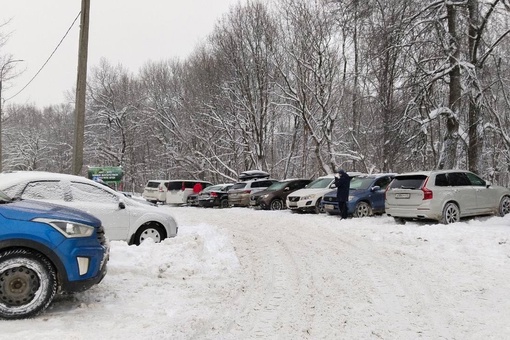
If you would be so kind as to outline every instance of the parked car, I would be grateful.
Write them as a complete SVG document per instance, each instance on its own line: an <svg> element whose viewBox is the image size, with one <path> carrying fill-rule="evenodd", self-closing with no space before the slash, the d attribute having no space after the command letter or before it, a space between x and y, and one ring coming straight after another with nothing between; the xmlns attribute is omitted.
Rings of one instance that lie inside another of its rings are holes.
<svg viewBox="0 0 510 340"><path fill-rule="evenodd" d="M165 203L173 205L182 205L188 203L188 197L193 194L193 187L198 183L200 183L203 189L213 185L212 183L206 181L196 180L169 180L167 184L167 189Z"/></svg>
<svg viewBox="0 0 510 340"><path fill-rule="evenodd" d="M335 174L329 174L331 175L322 176L316 179L304 188L296 191L287 196L286 205L293 212L308 212L319 213L322 211L321 202L324 195L336 187L334 183ZM359 172L348 172L348 176L354 177L360 174Z"/></svg>
<svg viewBox="0 0 510 340"><path fill-rule="evenodd" d="M0 191L0 317L7 319L20 319L34 316L46 309L51 303L56 294L84 291L101 282L106 273L109 256L109 246L100 220L90 214L74 209L38 201L12 199Z"/></svg>
<svg viewBox="0 0 510 340"><path fill-rule="evenodd" d="M122 240L137 245L149 238L158 243L165 238L176 236L178 230L177 223L171 215L160 207L142 203L137 200L127 197L122 194L85 177L47 172L29 171L17 171L13 172L4 172L0 174L0 188L11 197L36 200L59 204L83 210L99 218L102 222L106 232L106 236L111 240Z"/></svg>
<svg viewBox="0 0 510 340"><path fill-rule="evenodd" d="M303 188L312 181L309 179L286 179L273 184L266 189L252 194L250 196L250 206L264 209L277 210L286 209L286 199L288 195L295 191Z"/></svg>
<svg viewBox="0 0 510 340"><path fill-rule="evenodd" d="M461 170L437 170L408 173L397 175L387 188L385 204L387 215L394 217L397 222L404 222L408 219L421 219L438 221L444 224L456 222L464 217L494 214L501 216L510 213L510 190L504 187L493 185L472 172Z"/></svg>
<svg viewBox="0 0 510 340"><path fill-rule="evenodd" d="M356 217L364 217L376 214L383 214L385 211L385 190L396 174L392 173L385 173L381 174L359 175L351 180L349 197L347 204L348 215ZM337 190L332 190L324 195L322 202L322 209L328 214L335 215L340 213L337 200Z"/></svg>
<svg viewBox="0 0 510 340"><path fill-rule="evenodd" d="M168 183L168 180L149 180L146 185L142 194L143 198L152 203L157 203L159 202L164 203L166 200L166 195Z"/></svg>
<svg viewBox="0 0 510 340"><path fill-rule="evenodd" d="M253 179L251 180L243 181L235 183L230 189L228 193L228 202L230 206L248 207L250 204L250 195L256 192L261 191L267 188L278 181L274 179Z"/></svg>
<svg viewBox="0 0 510 340"><path fill-rule="evenodd" d="M198 206L198 199L199 193L193 193L189 195L188 194L187 201L187 205L190 206Z"/></svg>
<svg viewBox="0 0 510 340"><path fill-rule="evenodd" d="M198 202L199 206L204 207L216 207L225 208L229 206L228 201L228 192L230 188L235 184L232 183L226 183L222 184L219 184L208 187L201 192L198 196Z"/></svg>

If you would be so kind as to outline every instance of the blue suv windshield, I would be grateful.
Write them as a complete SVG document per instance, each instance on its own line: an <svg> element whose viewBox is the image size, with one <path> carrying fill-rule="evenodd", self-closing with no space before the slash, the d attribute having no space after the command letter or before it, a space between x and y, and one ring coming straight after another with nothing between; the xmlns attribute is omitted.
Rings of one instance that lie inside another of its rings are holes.
<svg viewBox="0 0 510 340"><path fill-rule="evenodd" d="M354 178L353 178L350 184L350 190L364 190L370 188L374 180L374 178L366 178L360 177L356 177Z"/></svg>

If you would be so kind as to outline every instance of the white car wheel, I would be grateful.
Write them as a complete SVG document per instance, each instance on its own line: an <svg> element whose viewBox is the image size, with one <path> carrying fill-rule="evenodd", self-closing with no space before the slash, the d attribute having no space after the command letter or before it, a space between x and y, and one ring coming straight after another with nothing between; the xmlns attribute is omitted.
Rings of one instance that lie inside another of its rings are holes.
<svg viewBox="0 0 510 340"><path fill-rule="evenodd" d="M441 222L443 224L447 224L454 223L460 221L460 210L458 206L454 203L450 202L445 205L445 206L443 210Z"/></svg>
<svg viewBox="0 0 510 340"><path fill-rule="evenodd" d="M501 199L498 212L501 217L506 215L506 214L510 213L510 198L509 196L505 196Z"/></svg>
<svg viewBox="0 0 510 340"><path fill-rule="evenodd" d="M139 228L139 229L136 233L134 241L134 244L139 245L144 241L150 238L151 239L156 243L160 242L165 238L163 229L161 227L153 225L147 225Z"/></svg>

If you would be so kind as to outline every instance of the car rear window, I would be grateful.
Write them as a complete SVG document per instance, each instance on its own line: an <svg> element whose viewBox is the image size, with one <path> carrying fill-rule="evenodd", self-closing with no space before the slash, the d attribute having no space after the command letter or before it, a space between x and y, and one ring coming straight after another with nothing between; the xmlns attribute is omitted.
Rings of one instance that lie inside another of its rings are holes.
<svg viewBox="0 0 510 340"><path fill-rule="evenodd" d="M231 188L230 190L237 189L241 189L245 187L246 185L246 183L235 183Z"/></svg>
<svg viewBox="0 0 510 340"><path fill-rule="evenodd" d="M169 182L168 182L166 186L167 186L168 190L181 190L183 186L182 182L180 181L171 181Z"/></svg>
<svg viewBox="0 0 510 340"><path fill-rule="evenodd" d="M435 185L438 186L471 186L472 182L466 173L458 172L460 173L455 173L439 174L436 176Z"/></svg>
<svg viewBox="0 0 510 340"><path fill-rule="evenodd" d="M395 177L390 187L392 188L411 189L417 189L421 188L423 184L427 177L426 175L407 175L405 176L399 176Z"/></svg>
<svg viewBox="0 0 510 340"><path fill-rule="evenodd" d="M257 181L252 183L251 186L253 188L268 187L274 183L272 181L268 181L262 180L264 181Z"/></svg>
<svg viewBox="0 0 510 340"><path fill-rule="evenodd" d="M446 176L446 174L439 174L436 176L435 185L438 186L448 186L450 185L448 180Z"/></svg>
<svg viewBox="0 0 510 340"><path fill-rule="evenodd" d="M151 188L158 188L158 187L160 183L161 182L153 181L149 181L146 186L146 187Z"/></svg>
<svg viewBox="0 0 510 340"><path fill-rule="evenodd" d="M449 173L447 177L450 184L450 185L455 186L468 186L472 185L465 173Z"/></svg>

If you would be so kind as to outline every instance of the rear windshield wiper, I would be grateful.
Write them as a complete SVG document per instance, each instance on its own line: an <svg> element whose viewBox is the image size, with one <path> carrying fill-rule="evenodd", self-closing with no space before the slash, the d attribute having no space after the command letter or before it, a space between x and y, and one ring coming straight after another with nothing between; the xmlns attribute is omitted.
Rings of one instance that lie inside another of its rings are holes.
<svg viewBox="0 0 510 340"><path fill-rule="evenodd" d="M402 189L416 189L416 187L412 186L407 186L403 185L399 187Z"/></svg>

